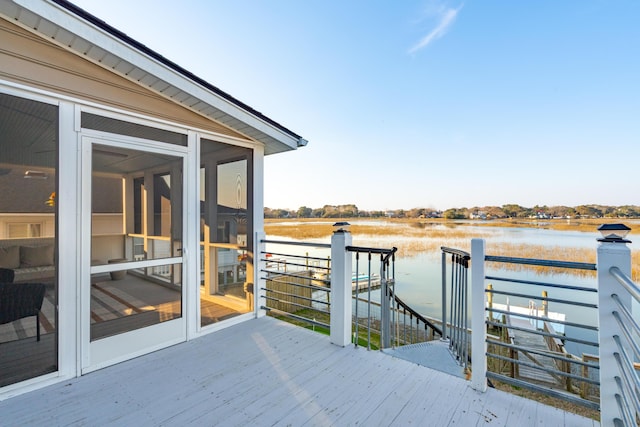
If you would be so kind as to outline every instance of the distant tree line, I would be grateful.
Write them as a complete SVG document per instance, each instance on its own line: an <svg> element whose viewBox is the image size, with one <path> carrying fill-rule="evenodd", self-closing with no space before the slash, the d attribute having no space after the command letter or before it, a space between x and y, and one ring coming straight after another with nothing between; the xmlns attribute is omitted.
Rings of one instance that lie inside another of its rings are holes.
<svg viewBox="0 0 640 427"><path fill-rule="evenodd" d="M564 218L635 218L640 217L640 206L631 205L617 206L610 206L593 204L572 207L562 206L541 206L525 207L515 204L508 204L500 206L494 206L453 208L442 211L426 208L401 209L384 211L378 210L371 211L359 210L355 204L345 205L326 205L321 208L313 208L302 206L296 210L264 208L264 218L349 218L364 217L379 218L383 217L400 218L434 218L457 219L489 219L512 218L536 218L541 219Z"/></svg>

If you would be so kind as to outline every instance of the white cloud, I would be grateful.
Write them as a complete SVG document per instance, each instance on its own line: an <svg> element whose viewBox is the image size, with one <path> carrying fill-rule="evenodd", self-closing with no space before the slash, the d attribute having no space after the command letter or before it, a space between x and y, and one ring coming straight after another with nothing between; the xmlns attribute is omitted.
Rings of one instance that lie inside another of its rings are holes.
<svg viewBox="0 0 640 427"><path fill-rule="evenodd" d="M456 9L447 8L438 12L438 22L435 28L433 29L417 43L413 47L409 49L408 53L413 54L429 45L433 41L445 35L448 30L454 22L459 12L462 8L462 5Z"/></svg>

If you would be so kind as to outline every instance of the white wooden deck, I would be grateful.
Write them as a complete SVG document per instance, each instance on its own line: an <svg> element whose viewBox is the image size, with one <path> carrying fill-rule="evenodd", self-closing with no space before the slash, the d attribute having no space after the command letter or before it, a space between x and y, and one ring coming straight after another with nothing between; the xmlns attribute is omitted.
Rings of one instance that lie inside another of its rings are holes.
<svg viewBox="0 0 640 427"><path fill-rule="evenodd" d="M492 389L483 394L473 391L465 380L378 352L352 347L342 348L330 344L328 337L270 318L261 318L230 327L216 333L95 372L85 376L0 402L0 424L4 426L105 425L135 426L158 425L254 425L311 426L346 425L385 426L392 425L465 426L593 426L599 423L542 404Z"/></svg>

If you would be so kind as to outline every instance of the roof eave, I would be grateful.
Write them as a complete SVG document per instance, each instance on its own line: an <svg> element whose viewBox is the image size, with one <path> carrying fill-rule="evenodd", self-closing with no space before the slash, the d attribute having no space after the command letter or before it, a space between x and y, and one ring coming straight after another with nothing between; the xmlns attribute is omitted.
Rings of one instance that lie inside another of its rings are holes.
<svg viewBox="0 0 640 427"><path fill-rule="evenodd" d="M199 114L224 125L248 138L265 144L265 155L292 150L306 145L307 141L302 137L162 56L66 0L52 0L48 2L37 0L14 0L10 2L0 2L0 14L39 35L107 69L139 84Z"/></svg>

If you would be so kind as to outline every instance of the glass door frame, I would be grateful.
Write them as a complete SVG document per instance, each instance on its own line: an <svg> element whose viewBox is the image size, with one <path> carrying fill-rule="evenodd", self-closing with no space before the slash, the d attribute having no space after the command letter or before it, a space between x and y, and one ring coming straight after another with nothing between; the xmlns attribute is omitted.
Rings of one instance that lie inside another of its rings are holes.
<svg viewBox="0 0 640 427"><path fill-rule="evenodd" d="M80 278L78 292L80 296L79 312L80 370L84 374L165 347L187 340L187 326L189 314L187 296L188 292L187 279L188 272L187 251L191 238L188 232L188 220L187 211L189 186L187 178L189 174L188 148L165 143L83 129L81 136L81 154L80 167L81 181L78 186L81 211L80 230ZM91 266L92 222L92 153L94 144L173 156L182 160L182 192L183 196L181 217L182 221L182 256L128 262L125 264L114 264ZM91 295L91 274L104 273L120 270L126 265L126 269L139 268L147 268L169 264L180 264L182 277L181 296L182 306L181 317L105 338L91 341L91 317L90 313Z"/></svg>

